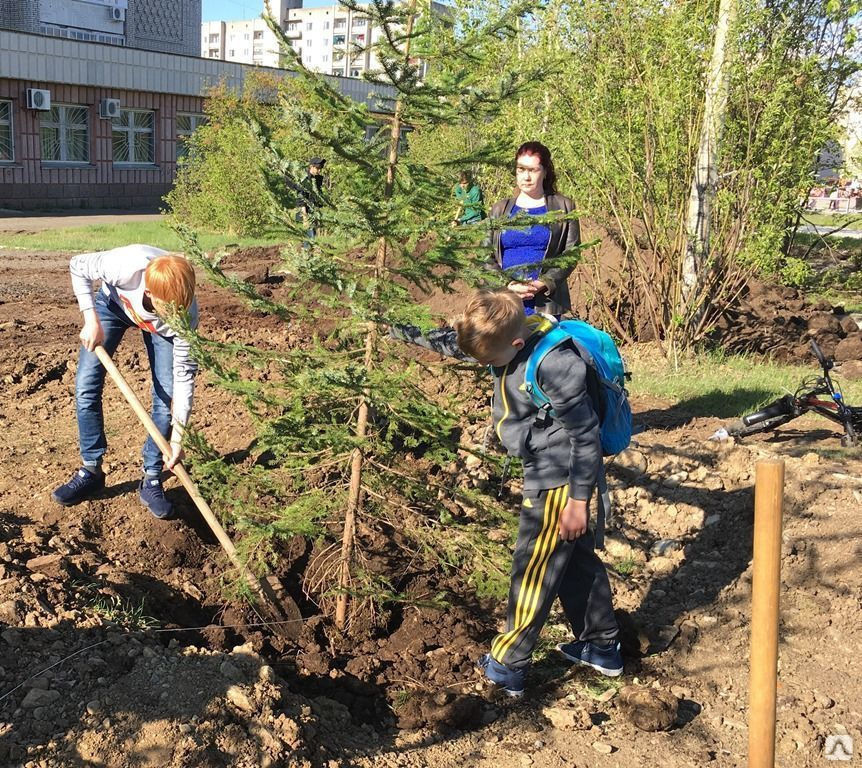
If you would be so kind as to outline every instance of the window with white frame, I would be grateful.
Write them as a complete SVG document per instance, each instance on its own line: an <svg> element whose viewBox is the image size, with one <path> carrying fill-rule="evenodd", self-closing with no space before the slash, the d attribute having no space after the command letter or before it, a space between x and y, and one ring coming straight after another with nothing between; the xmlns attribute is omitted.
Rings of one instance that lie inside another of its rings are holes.
<svg viewBox="0 0 862 768"><path fill-rule="evenodd" d="M155 113L151 111L122 109L118 117L113 118L112 122L113 136L113 163L146 164L155 164L155 143L154 139Z"/></svg>
<svg viewBox="0 0 862 768"><path fill-rule="evenodd" d="M176 117L176 156L178 160L187 156L189 151L188 140L200 125L204 124L207 120L206 116L202 114L184 113L178 113Z"/></svg>
<svg viewBox="0 0 862 768"><path fill-rule="evenodd" d="M311 22L307 22L306 25L306 31L312 31L313 27L313 23Z"/></svg>
<svg viewBox="0 0 862 768"><path fill-rule="evenodd" d="M43 162L89 162L89 111L87 106L54 104L51 109L40 114L40 137Z"/></svg>
<svg viewBox="0 0 862 768"><path fill-rule="evenodd" d="M14 160L14 146L12 116L12 102L8 101L0 101L0 162L10 162Z"/></svg>

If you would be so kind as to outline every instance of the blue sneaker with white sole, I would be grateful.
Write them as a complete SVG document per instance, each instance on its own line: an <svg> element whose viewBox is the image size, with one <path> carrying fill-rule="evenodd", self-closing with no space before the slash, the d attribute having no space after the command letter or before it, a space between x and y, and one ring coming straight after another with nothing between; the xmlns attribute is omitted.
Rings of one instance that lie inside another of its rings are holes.
<svg viewBox="0 0 862 768"><path fill-rule="evenodd" d="M486 654L479 659L477 665L485 674L488 680L502 688L506 695L512 698L519 698L523 696L525 688L526 670L520 669L512 669L494 660L490 654Z"/></svg>
<svg viewBox="0 0 862 768"><path fill-rule="evenodd" d="M557 644L557 650L567 659L578 664L590 667L609 677L617 677L623 673L623 662L619 643L614 643L606 648L587 641L577 641L575 642Z"/></svg>
<svg viewBox="0 0 862 768"><path fill-rule="evenodd" d="M158 519L165 520L170 519L173 515L173 508L171 503L165 496L162 484L161 479L157 477L145 476L142 480L139 486L139 499L144 506L148 508L152 515Z"/></svg>
<svg viewBox="0 0 862 768"><path fill-rule="evenodd" d="M51 497L55 502L64 506L72 506L91 498L105 488L105 475L99 468L94 471L87 467L80 467L69 481L52 492Z"/></svg>

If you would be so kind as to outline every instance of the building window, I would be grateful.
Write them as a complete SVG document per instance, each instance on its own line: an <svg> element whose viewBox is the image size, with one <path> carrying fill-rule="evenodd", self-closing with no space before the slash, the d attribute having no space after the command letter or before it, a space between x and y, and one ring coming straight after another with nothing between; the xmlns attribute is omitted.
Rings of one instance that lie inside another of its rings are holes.
<svg viewBox="0 0 862 768"><path fill-rule="evenodd" d="M360 44L364 44L365 40L365 33L359 34L353 34L351 39L355 43Z"/></svg>
<svg viewBox="0 0 862 768"><path fill-rule="evenodd" d="M219 51L216 49L211 49L209 52L209 57L212 58L218 58L219 56Z"/></svg>
<svg viewBox="0 0 862 768"><path fill-rule="evenodd" d="M178 113L176 117L176 156L178 160L188 155L188 140L200 125L204 124L207 120L206 115L198 114Z"/></svg>
<svg viewBox="0 0 862 768"><path fill-rule="evenodd" d="M328 62L329 60L329 54L323 54L322 59L324 62Z"/></svg>
<svg viewBox="0 0 862 768"><path fill-rule="evenodd" d="M219 40L219 34L210 34L209 37L209 43L217 43Z"/></svg>
<svg viewBox="0 0 862 768"><path fill-rule="evenodd" d="M357 68L352 68L350 71L350 77L359 78L361 75L362 70Z"/></svg>
<svg viewBox="0 0 862 768"><path fill-rule="evenodd" d="M40 114L40 132L42 155L42 160L50 162L89 162L89 119L88 108L84 106L55 105L48 111Z"/></svg>
<svg viewBox="0 0 862 768"><path fill-rule="evenodd" d="M365 18L354 17L352 22L352 26L355 27L365 26L367 21Z"/></svg>
<svg viewBox="0 0 862 768"><path fill-rule="evenodd" d="M346 27L346 18L336 18L334 21L334 30L342 29Z"/></svg>
<svg viewBox="0 0 862 768"><path fill-rule="evenodd" d="M306 40L306 45L307 47L311 47L313 42L311 39L307 39L309 40Z"/></svg>
<svg viewBox="0 0 862 768"><path fill-rule="evenodd" d="M344 34L334 34L333 37L333 45L343 45L346 38Z"/></svg>
<svg viewBox="0 0 862 768"><path fill-rule="evenodd" d="M343 76L344 74L344 69L342 68L333 68L332 71L332 75L339 76Z"/></svg>
<svg viewBox="0 0 862 768"><path fill-rule="evenodd" d="M254 31L253 35L253 39L256 40L262 40L263 38L263 31L259 30L258 31Z"/></svg>
<svg viewBox="0 0 862 768"><path fill-rule="evenodd" d="M12 103L8 101L0 101L0 162L10 162L14 160L14 148L12 118Z"/></svg>
<svg viewBox="0 0 862 768"><path fill-rule="evenodd" d="M232 49L228 52L229 57L233 58L235 55L235 51L236 50Z"/></svg>
<svg viewBox="0 0 862 768"><path fill-rule="evenodd" d="M329 30L330 28L330 21L326 20L324 23L324 30Z"/></svg>
<svg viewBox="0 0 862 768"><path fill-rule="evenodd" d="M154 137L155 113L151 111L121 110L119 117L113 118L113 162L120 163L155 164L155 146Z"/></svg>

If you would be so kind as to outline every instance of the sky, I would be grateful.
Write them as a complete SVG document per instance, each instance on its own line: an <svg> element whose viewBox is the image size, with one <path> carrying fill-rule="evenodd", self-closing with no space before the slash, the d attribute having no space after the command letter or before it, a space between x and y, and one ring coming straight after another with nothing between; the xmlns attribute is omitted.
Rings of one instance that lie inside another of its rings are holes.
<svg viewBox="0 0 862 768"><path fill-rule="evenodd" d="M202 0L202 21L253 19L262 13L264 5L263 0ZM334 0L304 0L303 7L314 7L333 4Z"/></svg>

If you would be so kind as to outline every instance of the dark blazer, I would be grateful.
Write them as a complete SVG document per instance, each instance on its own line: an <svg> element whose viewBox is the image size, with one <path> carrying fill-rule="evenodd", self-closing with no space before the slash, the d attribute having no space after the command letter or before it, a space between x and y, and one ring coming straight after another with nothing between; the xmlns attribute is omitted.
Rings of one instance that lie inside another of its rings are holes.
<svg viewBox="0 0 862 768"><path fill-rule="evenodd" d="M567 280L574 268L548 267L540 271L539 280L548 286L548 291L535 297L536 310L547 314L558 315L571 310L571 303ZM581 241L579 222L575 218L552 223L549 227L551 234L548 246L544 255L545 259L556 257L579 245ZM490 244L493 250L487 264L489 270L502 274L502 250L501 241L502 229L493 229ZM559 194L546 196L546 205L549 212L556 210L571 213L574 209L573 201L568 197ZM508 219L517 198L511 197L494 203L489 214L491 219Z"/></svg>

